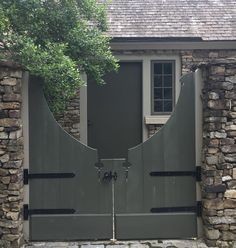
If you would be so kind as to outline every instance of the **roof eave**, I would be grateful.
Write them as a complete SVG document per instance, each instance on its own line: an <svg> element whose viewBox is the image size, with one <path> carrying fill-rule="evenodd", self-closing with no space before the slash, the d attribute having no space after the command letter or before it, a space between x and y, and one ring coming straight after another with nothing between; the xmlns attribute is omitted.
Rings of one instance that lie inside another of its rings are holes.
<svg viewBox="0 0 236 248"><path fill-rule="evenodd" d="M204 40L200 37L113 37L111 40L112 43L121 42L197 42L202 41Z"/></svg>

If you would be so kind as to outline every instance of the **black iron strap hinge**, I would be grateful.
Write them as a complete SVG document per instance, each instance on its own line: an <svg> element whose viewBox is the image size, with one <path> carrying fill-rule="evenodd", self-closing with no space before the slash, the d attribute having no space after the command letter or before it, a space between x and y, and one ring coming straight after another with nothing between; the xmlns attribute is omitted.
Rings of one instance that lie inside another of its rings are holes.
<svg viewBox="0 0 236 248"><path fill-rule="evenodd" d="M24 220L28 220L30 215L51 215L68 214L74 214L76 211L73 209L29 209L29 208L28 204L24 204L23 209L23 216Z"/></svg>
<svg viewBox="0 0 236 248"><path fill-rule="evenodd" d="M184 206L172 207L168 207L152 208L150 211L153 213L163 213L180 212L195 212L199 218L202 214L202 203L201 201L197 201L195 206Z"/></svg>
<svg viewBox="0 0 236 248"><path fill-rule="evenodd" d="M196 169L196 181L200 182L201 180L202 173L202 169L201 166L197 166Z"/></svg>
<svg viewBox="0 0 236 248"><path fill-rule="evenodd" d="M196 167L196 171L156 171L150 172L150 176L167 177L184 176L191 176L196 178L196 181L201 181L201 168L202 167L198 166Z"/></svg>
<svg viewBox="0 0 236 248"><path fill-rule="evenodd" d="M202 202L201 201L197 201L197 211L196 212L198 217L201 217L202 215Z"/></svg>
<svg viewBox="0 0 236 248"><path fill-rule="evenodd" d="M24 184L27 185L29 181L29 179L50 179L67 178L71 178L75 177L75 174L73 173L33 173L29 173L28 169L24 169Z"/></svg>

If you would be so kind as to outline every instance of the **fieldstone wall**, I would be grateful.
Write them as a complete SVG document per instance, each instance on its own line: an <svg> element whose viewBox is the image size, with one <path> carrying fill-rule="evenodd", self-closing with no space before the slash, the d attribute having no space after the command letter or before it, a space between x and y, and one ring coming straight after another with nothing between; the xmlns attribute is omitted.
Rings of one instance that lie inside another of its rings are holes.
<svg viewBox="0 0 236 248"><path fill-rule="evenodd" d="M22 70L15 65L11 64L1 63L0 66L0 247L4 248L7 247L19 247L23 240L23 231L22 233L23 225L22 217L23 195L23 144L22 125L21 114L21 99Z"/></svg>
<svg viewBox="0 0 236 248"><path fill-rule="evenodd" d="M160 130L163 125L161 124L148 124L148 136L149 138L154 135L154 134Z"/></svg>
<svg viewBox="0 0 236 248"><path fill-rule="evenodd" d="M205 79L203 93L203 102L204 112L203 127L204 131L203 135L204 139L203 146L203 164L202 187L203 209L203 221L206 241L209 246L224 247L236 247L236 59L231 59L225 60L221 59L212 62L205 67Z"/></svg>
<svg viewBox="0 0 236 248"><path fill-rule="evenodd" d="M212 247L236 247L236 128L236 59L225 59L232 57L236 58L236 50L210 51L196 50L194 51L139 51L139 53L150 54L150 52L160 54L180 54L182 62L182 74L186 73L193 69L195 65L201 63L204 74L203 104L204 108L203 139L203 157L202 190L203 212L204 236L207 244ZM23 141L21 111L21 95L22 73L21 69L14 65L0 64L0 183L0 247L19 247L23 239L22 228L23 182ZM67 112L58 117L59 121L64 128L75 137L79 138L79 98L71 100ZM158 125L150 125L150 135L154 134L159 127Z"/></svg>
<svg viewBox="0 0 236 248"><path fill-rule="evenodd" d="M75 98L73 98L69 101L66 109L64 112L57 115L55 117L57 121L63 128L66 131L70 134L77 139L81 138L80 137L80 129L79 131L80 123L80 94L79 90L78 90Z"/></svg>

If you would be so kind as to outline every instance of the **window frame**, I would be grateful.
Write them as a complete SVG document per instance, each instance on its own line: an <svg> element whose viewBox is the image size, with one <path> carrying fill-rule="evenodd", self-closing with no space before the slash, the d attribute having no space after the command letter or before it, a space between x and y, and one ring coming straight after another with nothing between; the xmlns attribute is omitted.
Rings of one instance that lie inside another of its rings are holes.
<svg viewBox="0 0 236 248"><path fill-rule="evenodd" d="M176 102L176 60L171 59L169 60L162 59L160 60L151 60L151 77L150 75L151 83L151 115L158 115L160 116L165 115L169 115L173 112ZM172 111L170 112L160 112L154 111L154 100L155 102L154 95L154 67L155 63L171 63L172 65Z"/></svg>

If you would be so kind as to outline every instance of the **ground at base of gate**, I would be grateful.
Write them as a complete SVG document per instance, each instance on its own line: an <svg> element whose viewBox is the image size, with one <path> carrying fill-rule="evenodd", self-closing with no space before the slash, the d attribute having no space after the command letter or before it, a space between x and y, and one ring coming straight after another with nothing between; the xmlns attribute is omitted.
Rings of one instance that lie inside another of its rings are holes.
<svg viewBox="0 0 236 248"><path fill-rule="evenodd" d="M161 240L155 241L151 240L153 241L130 241L120 242L118 241L114 243L108 242L110 241L84 242L36 242L28 244L23 246L23 248L210 248L200 240Z"/></svg>

